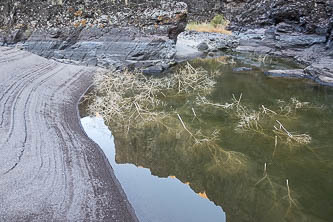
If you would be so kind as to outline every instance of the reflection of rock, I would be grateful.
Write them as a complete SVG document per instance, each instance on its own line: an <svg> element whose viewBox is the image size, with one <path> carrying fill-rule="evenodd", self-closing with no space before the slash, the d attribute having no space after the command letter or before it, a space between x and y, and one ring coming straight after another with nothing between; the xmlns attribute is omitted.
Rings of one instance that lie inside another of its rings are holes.
<svg viewBox="0 0 333 222"><path fill-rule="evenodd" d="M287 57L295 59L300 63L306 65L305 74L297 76L300 77L311 78L322 84L332 85L330 79L333 79L333 58L331 55L331 51L325 49L325 43L326 39L325 36L320 36L311 34L305 34L297 32L290 33L280 32L279 27L272 27L268 29L263 29L249 30L238 35L239 39L239 46L234 50L238 52L250 52L262 54L267 54L282 57Z"/></svg>
<svg viewBox="0 0 333 222"><path fill-rule="evenodd" d="M236 67L238 68L233 68L233 71L236 72L250 71L253 69L249 67Z"/></svg>
<svg viewBox="0 0 333 222"><path fill-rule="evenodd" d="M293 69L291 70L269 70L265 72L265 75L272 77L278 77L295 78L307 78L307 76L304 71L303 69ZM309 76L308 78L310 78Z"/></svg>
<svg viewBox="0 0 333 222"><path fill-rule="evenodd" d="M281 197L286 195L286 186L275 183L272 176L273 189L267 179L255 186L256 182L262 177L262 166L259 171L256 168L257 163L253 161L246 164L245 168L233 164L227 165L224 164L227 160L223 154L224 150L220 147L207 147L203 148L194 146L193 142L186 133L179 132L180 136L176 138L176 133L172 133L167 130L159 128L155 124L149 127L138 129L131 129L126 137L121 133L114 132L116 151L116 162L121 163L130 163L150 169L153 175L161 177L168 177L170 174L187 184L197 193L201 196L207 197L216 204L222 207L226 213L227 221L233 222L274 221L322 221L293 208L287 216L286 213L289 203Z"/></svg>

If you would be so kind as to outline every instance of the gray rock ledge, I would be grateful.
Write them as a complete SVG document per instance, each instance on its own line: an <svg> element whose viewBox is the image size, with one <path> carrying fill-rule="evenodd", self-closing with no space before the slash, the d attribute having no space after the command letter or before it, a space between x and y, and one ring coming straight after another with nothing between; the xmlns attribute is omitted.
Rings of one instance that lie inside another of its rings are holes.
<svg viewBox="0 0 333 222"><path fill-rule="evenodd" d="M48 60L24 51L2 47L0 47L0 188L0 221L129 221L138 221L119 183L115 177L113 171L102 150L91 140L87 137L80 124L77 107L80 97L92 83L93 77L97 69L63 64Z"/></svg>

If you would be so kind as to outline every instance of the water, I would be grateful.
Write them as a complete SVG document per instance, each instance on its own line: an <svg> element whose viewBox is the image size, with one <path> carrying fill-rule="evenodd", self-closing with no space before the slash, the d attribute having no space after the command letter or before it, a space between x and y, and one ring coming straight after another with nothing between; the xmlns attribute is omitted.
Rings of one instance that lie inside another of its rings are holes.
<svg viewBox="0 0 333 222"><path fill-rule="evenodd" d="M104 150L115 170L116 175L123 187L139 218L143 221L297 221L330 221L333 216L333 104L333 92L331 88L323 87L306 80L274 79L264 76L263 72L268 69L284 68L298 68L295 64L278 59L268 60L264 63L247 56L243 57L237 56L232 59L232 64L221 64L224 59L199 60L191 62L195 66L199 66L219 72L215 89L207 98L213 103L224 104L231 101L233 95L238 98L242 95L241 104L249 110L259 110L263 105L274 111L279 111L281 107L294 107L288 115L281 115L260 118L260 130L238 130L239 120L232 112L205 106L198 106L191 95L184 97L168 99L168 109L180 113L187 127L192 130L199 129L204 134L208 135L215 129L220 130L218 142L204 148L194 146L186 132L173 134L160 127L154 125L141 129L134 129L127 136L114 132L114 139L100 118L82 118L83 125L89 136L95 140ZM294 134L308 134L312 141L308 144L287 143L285 135L279 136L275 146L275 135L272 131L279 120L287 130ZM232 69L243 66L252 67L252 71L236 72ZM296 101L309 103L302 108L295 108ZM190 109L194 107L199 120L194 119ZM180 123L174 118L174 128Z"/></svg>
<svg viewBox="0 0 333 222"><path fill-rule="evenodd" d="M93 139L103 150L111 164L117 177L121 184L140 221L154 222L155 221L166 222L175 221L225 221L225 215L221 208L215 205L207 199L197 194L191 190L189 185L181 182L174 176L159 177L152 175L149 169L146 169L141 166L136 166L132 164L120 164L115 161L115 149L114 138L101 117L85 117L81 119L82 125L89 137Z"/></svg>

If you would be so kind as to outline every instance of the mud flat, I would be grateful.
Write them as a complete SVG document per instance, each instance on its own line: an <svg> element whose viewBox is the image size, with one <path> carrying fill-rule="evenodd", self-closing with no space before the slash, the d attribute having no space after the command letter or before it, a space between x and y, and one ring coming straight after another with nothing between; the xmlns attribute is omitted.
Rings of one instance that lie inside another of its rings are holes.
<svg viewBox="0 0 333 222"><path fill-rule="evenodd" d="M97 69L63 64L48 60L24 51L2 47L0 47L0 221L81 221L85 220L90 221L137 221L135 214L102 151L97 145L88 138L81 127L77 111L77 105L81 96L92 83L92 79Z"/></svg>

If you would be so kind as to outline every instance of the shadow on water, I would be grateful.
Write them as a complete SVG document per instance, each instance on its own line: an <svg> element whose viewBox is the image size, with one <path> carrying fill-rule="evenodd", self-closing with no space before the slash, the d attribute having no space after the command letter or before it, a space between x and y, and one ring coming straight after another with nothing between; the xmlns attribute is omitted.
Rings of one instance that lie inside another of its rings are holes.
<svg viewBox="0 0 333 222"><path fill-rule="evenodd" d="M330 221L333 216L333 108L333 90L305 80L285 79L274 79L266 77L263 73L266 69L295 68L295 64L283 60L275 59L264 61L247 57L234 56L211 59L198 59L191 62L193 66L200 67L219 73L216 86L208 97L212 103L223 104L230 102L233 95L238 98L242 95L241 103L249 110L259 110L263 105L273 111L282 113L271 117L260 117L260 127L255 130L238 130L239 120L232 111L227 111L207 106L196 106L191 96L164 99L170 105L167 109L181 114L186 126L211 136L216 128L219 132L217 140L205 142L198 146L184 130L176 117L168 119L171 128L156 123L146 124L140 129L131 129L126 135L109 125L114 137L115 151L115 165L121 166L130 163L133 170L130 175L141 174L134 169L146 168L150 170L151 174L160 178L176 178L202 197L206 198L223 208L227 221ZM167 182L158 185L163 190L174 189L173 207L163 212L158 211L163 205L151 205L152 212L146 221L163 221L164 214L176 212L178 216L166 218L166 221L224 221L224 215L220 208L217 212L214 204L192 204L195 200L181 195L185 189L173 187ZM311 143L291 144L289 138L273 132L277 120L282 122L284 127L294 134L301 133L311 136ZM126 172L117 175L127 194L126 183L132 183L133 194L135 197L135 185L130 176L125 179L121 179ZM160 198L151 187L145 191L154 204ZM190 210L182 215L176 208L183 205L190 205ZM200 212L203 218L189 219L183 215ZM142 187L149 180L150 172L147 176L136 176L135 179L142 180ZM235 71L234 67L251 67L252 71ZM196 119L190 110L195 106ZM136 201L138 208L146 203ZM301 108L303 103L308 105Z"/></svg>

